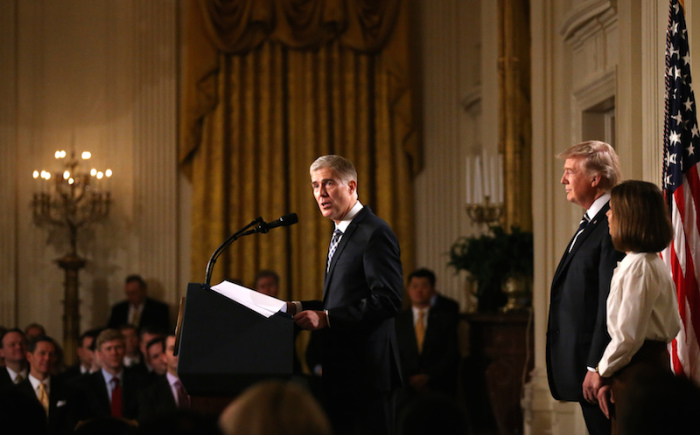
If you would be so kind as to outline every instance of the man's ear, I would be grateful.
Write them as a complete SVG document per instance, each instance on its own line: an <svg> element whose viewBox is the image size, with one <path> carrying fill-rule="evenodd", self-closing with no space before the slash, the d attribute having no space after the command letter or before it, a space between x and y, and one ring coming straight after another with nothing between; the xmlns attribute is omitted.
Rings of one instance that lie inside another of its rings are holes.
<svg viewBox="0 0 700 435"><path fill-rule="evenodd" d="M357 187L357 183L355 180L351 180L347 183L350 189L350 192L351 194L356 192Z"/></svg>
<svg viewBox="0 0 700 435"><path fill-rule="evenodd" d="M603 178L598 174L597 174L592 177L591 184L592 187L598 187L601 182L601 178Z"/></svg>

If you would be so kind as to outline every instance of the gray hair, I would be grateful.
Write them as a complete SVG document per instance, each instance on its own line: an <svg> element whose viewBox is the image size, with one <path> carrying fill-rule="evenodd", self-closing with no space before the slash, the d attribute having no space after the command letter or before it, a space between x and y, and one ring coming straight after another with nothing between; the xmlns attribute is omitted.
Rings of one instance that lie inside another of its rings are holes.
<svg viewBox="0 0 700 435"><path fill-rule="evenodd" d="M583 159L583 169L590 174L599 174L602 178L600 187L604 190L609 192L614 187L619 184L622 178L620 167L619 158L611 145L603 142L602 141L587 141L570 147L558 155L557 158L562 159Z"/></svg>
<svg viewBox="0 0 700 435"><path fill-rule="evenodd" d="M346 183L352 180L357 182L357 172L353 164L347 159L338 155L326 155L318 158L310 165L310 174L318 170L327 168L332 170L340 177L342 181Z"/></svg>

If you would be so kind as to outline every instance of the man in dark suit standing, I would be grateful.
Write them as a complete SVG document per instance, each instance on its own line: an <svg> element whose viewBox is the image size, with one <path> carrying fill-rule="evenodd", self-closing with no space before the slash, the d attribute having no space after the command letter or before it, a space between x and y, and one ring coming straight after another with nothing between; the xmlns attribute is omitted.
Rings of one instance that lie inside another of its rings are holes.
<svg viewBox="0 0 700 435"><path fill-rule="evenodd" d="M30 340L27 349L27 359L29 363L29 376L16 386L19 392L27 398L32 400L27 401L27 406L40 407L44 413L38 414L42 416L48 434L67 434L72 432L76 422L74 396L69 388L60 377L52 376L57 358L56 351L57 347L53 339L45 336L39 336Z"/></svg>
<svg viewBox="0 0 700 435"><path fill-rule="evenodd" d="M395 407L394 390L401 385L397 343L394 327L394 318L401 306L403 280L398 241L388 225L358 201L357 186L357 173L351 162L340 156L331 155L320 157L310 166L310 173L314 196L322 215L336 223L327 258L322 301L291 302L288 308L301 328L309 330L326 330L322 347L323 380L326 409L336 434L355 433L393 433Z"/></svg>
<svg viewBox="0 0 700 435"><path fill-rule="evenodd" d="M126 278L125 287L125 292L126 300L116 304L112 308L107 328L118 329L127 324L133 325L140 329L146 326L154 327L163 331L168 331L170 323L169 308L167 304L158 301L147 296L147 286L145 281L138 275L131 275Z"/></svg>
<svg viewBox="0 0 700 435"><path fill-rule="evenodd" d="M406 399L422 393L440 393L454 398L456 392L459 360L458 327L458 304L453 300L440 295L441 301L437 304L438 296L435 286L436 276L430 269L418 269L409 275L408 292L411 303L409 308L401 311L396 318L396 330L400 352L402 372L407 389Z"/></svg>
<svg viewBox="0 0 700 435"><path fill-rule="evenodd" d="M609 208L610 191L620 180L619 160L613 148L604 142L589 141L571 147L557 157L565 160L561 183L565 185L567 200L581 207L586 211L578 229L566 249L553 278L551 289L546 355L550 389L554 399L580 402L589 433L594 435L611 433L611 425L598 406L595 392L601 384L601 379L595 368L610 339L607 332L606 304L613 272L624 255L614 249L609 233L606 213Z"/></svg>

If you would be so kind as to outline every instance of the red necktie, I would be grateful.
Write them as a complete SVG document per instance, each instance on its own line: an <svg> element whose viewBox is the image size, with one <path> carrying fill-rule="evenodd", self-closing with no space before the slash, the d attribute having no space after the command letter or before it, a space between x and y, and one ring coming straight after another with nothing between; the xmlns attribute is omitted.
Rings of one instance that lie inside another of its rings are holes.
<svg viewBox="0 0 700 435"><path fill-rule="evenodd" d="M111 416L121 418L122 416L122 390L121 390L119 378L113 376L112 380L113 386L112 392L111 407Z"/></svg>
<svg viewBox="0 0 700 435"><path fill-rule="evenodd" d="M174 383L177 392L178 408L183 409L189 409L190 405L189 398L181 382L179 380Z"/></svg>

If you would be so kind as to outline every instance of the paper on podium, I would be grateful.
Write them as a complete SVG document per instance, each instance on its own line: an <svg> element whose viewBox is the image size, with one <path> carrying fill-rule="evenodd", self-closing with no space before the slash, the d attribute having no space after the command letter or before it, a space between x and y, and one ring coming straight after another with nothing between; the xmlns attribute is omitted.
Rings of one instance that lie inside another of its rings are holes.
<svg viewBox="0 0 700 435"><path fill-rule="evenodd" d="M251 309L268 318L281 310L283 306L286 306L286 302L242 286L226 281L224 281L219 284L211 287L212 290Z"/></svg>

